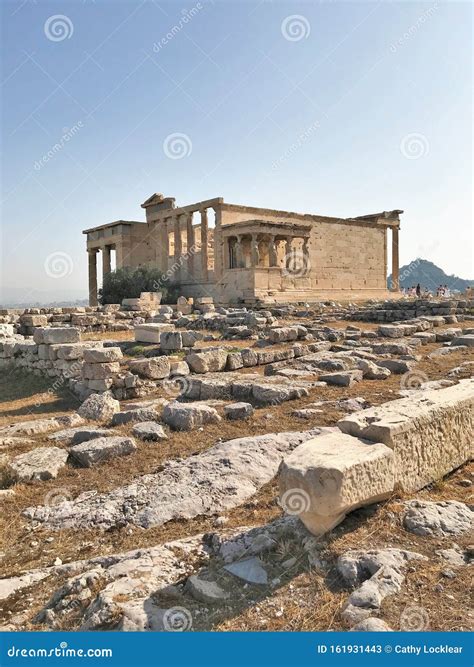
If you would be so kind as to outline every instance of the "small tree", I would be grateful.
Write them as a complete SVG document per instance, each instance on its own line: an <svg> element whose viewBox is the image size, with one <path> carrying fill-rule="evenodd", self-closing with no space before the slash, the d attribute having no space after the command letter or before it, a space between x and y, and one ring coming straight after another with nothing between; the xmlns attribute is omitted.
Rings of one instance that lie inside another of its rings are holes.
<svg viewBox="0 0 474 667"><path fill-rule="evenodd" d="M163 279L163 274L158 268L142 267L135 268L127 267L114 270L105 275L102 288L99 291L99 299L101 304L121 303L124 298L138 298L142 292L163 292L163 301L167 301L170 295L170 291Z"/></svg>

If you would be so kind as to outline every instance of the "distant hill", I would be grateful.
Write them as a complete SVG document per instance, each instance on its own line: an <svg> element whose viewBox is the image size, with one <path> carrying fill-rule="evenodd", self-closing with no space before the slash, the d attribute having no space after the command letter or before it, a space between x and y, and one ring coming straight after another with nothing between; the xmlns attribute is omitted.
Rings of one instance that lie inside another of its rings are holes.
<svg viewBox="0 0 474 667"><path fill-rule="evenodd" d="M88 305L87 291L81 290L68 290L64 289L52 290L39 290L35 288L24 288L0 286L0 308L19 308L49 306L53 307L76 306Z"/></svg>
<svg viewBox="0 0 474 667"><path fill-rule="evenodd" d="M474 286L474 280L463 279L453 275L448 275L440 268L430 261L418 258L409 264L401 267L399 272L400 280L400 287L409 287L416 286L419 282L422 288L426 288L432 292L436 290L439 285L447 285L451 291L455 291L464 292L466 288ZM386 281L389 289L391 285L391 274Z"/></svg>

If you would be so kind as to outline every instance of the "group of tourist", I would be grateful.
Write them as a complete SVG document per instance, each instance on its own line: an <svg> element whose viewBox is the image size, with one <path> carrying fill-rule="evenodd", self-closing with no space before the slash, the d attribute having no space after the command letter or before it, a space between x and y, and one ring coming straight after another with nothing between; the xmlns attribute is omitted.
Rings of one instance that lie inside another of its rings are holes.
<svg viewBox="0 0 474 667"><path fill-rule="evenodd" d="M429 298L433 296L432 292L425 287L421 287L420 283L416 284L418 285L407 288L402 288L402 292L404 296L420 298ZM451 295L450 290L447 285L439 285L436 291L436 298L450 298Z"/></svg>

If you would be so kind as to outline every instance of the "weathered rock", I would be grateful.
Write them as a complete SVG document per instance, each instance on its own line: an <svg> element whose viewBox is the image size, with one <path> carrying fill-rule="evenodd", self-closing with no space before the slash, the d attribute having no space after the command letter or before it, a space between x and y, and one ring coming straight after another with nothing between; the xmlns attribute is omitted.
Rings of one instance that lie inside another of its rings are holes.
<svg viewBox="0 0 474 667"><path fill-rule="evenodd" d="M70 452L71 456L83 467L88 467L121 456L130 454L137 449L135 442L132 438L117 436L99 438L87 441L75 446L71 447Z"/></svg>
<svg viewBox="0 0 474 667"><path fill-rule="evenodd" d="M65 464L69 454L66 450L55 447L39 447L16 457L7 464L7 471L13 480L17 482L33 480L46 480L56 478L59 471Z"/></svg>
<svg viewBox="0 0 474 667"><path fill-rule="evenodd" d="M224 566L224 569L245 582L252 584L266 584L268 581L268 576L267 572L264 568L262 562L257 557L253 557Z"/></svg>
<svg viewBox="0 0 474 667"><path fill-rule="evenodd" d="M42 343L46 344L69 343L75 343L80 341L80 329L73 327L62 328L58 327L53 327L49 328L42 329Z"/></svg>
<svg viewBox="0 0 474 667"><path fill-rule="evenodd" d="M361 621L354 626L350 629L351 631L362 632L381 632L394 631L386 622L381 619L374 617L370 617Z"/></svg>
<svg viewBox="0 0 474 667"><path fill-rule="evenodd" d="M52 528L81 527L94 527L104 529L127 523L148 527L161 525L170 520L219 513L242 503L273 478L283 457L298 445L319 433L318 428L305 432L275 433L237 439L221 443L199 454L182 461L170 461L163 471L137 478L132 484L93 497L83 494L71 501L53 506L30 507L25 513L29 518L46 523Z"/></svg>
<svg viewBox="0 0 474 667"><path fill-rule="evenodd" d="M225 417L231 420L238 420L245 419L249 417L254 413L254 409L252 405L248 403L242 402L230 404L224 407L224 411Z"/></svg>
<svg viewBox="0 0 474 667"><path fill-rule="evenodd" d="M471 529L474 517L474 513L468 506L463 503L455 501L447 501L435 502L414 500L406 503L403 521L404 527L409 531L419 535L436 536L449 536L463 533Z"/></svg>
<svg viewBox="0 0 474 667"><path fill-rule="evenodd" d="M375 442L382 442L394 451L396 481L404 491L416 491L465 463L471 457L474 426L474 379L460 381L457 385L443 389L415 392L408 398L399 399L345 417L338 422L338 426L343 432Z"/></svg>
<svg viewBox="0 0 474 667"><path fill-rule="evenodd" d="M175 430L190 431L209 423L216 423L222 419L217 412L216 409L203 403L186 403L172 402L165 406L163 410L162 417L163 421Z"/></svg>
<svg viewBox="0 0 474 667"><path fill-rule="evenodd" d="M409 372L413 367L413 362L399 359L387 359L378 361L378 366L385 368L395 374L404 374Z"/></svg>
<svg viewBox="0 0 474 667"><path fill-rule="evenodd" d="M357 587L351 594L345 604L342 616L347 622L353 622L359 615L359 620L370 615L374 610L379 609L384 599L388 596L398 593L404 580L403 570L411 560L427 560L423 555L408 551L389 548L385 549L366 551L350 551L339 557L337 564L338 571L347 585Z"/></svg>
<svg viewBox="0 0 474 667"><path fill-rule="evenodd" d="M214 581L208 581L192 574L188 579L186 583L185 590L195 599L206 604L214 604L227 599L230 597L229 593L225 591Z"/></svg>
<svg viewBox="0 0 474 667"><path fill-rule="evenodd" d="M202 373L222 371L225 369L227 360L228 352L224 349L220 348L218 349L207 349L197 352L192 352L186 356L185 360L188 364L191 370L196 373Z"/></svg>
<svg viewBox="0 0 474 667"><path fill-rule="evenodd" d="M129 362L129 370L133 373L145 378L154 379L162 379L168 377L170 373L170 362L168 356L163 356L159 357L153 357L149 359L140 359Z"/></svg>
<svg viewBox="0 0 474 667"><path fill-rule="evenodd" d="M148 422L157 421L160 419L160 415L153 406L141 408L117 412L112 416L112 426L127 424L133 422Z"/></svg>
<svg viewBox="0 0 474 667"><path fill-rule="evenodd" d="M106 348L102 348L84 349L83 354L84 361L87 363L103 363L120 361L123 357L122 350L118 347L108 347Z"/></svg>
<svg viewBox="0 0 474 667"><path fill-rule="evenodd" d="M462 346L473 347L474 345L474 334L467 334L465 335L461 335L453 339L451 345L454 346Z"/></svg>
<svg viewBox="0 0 474 667"><path fill-rule="evenodd" d="M145 441L157 441L165 439L168 437L163 429L161 425L153 421L146 421L137 424L133 427L132 431L133 435Z"/></svg>
<svg viewBox="0 0 474 667"><path fill-rule="evenodd" d="M72 413L74 414L51 418L18 422L7 426L0 429L0 436L5 437L10 437L18 435L37 435L50 432L62 428L71 427L85 423L83 418L80 414Z"/></svg>
<svg viewBox="0 0 474 667"><path fill-rule="evenodd" d="M319 378L321 381L325 382L329 385L332 385L348 387L352 386L356 382L362 380L363 374L361 370L349 370L351 371L336 372L320 375Z"/></svg>
<svg viewBox="0 0 474 667"><path fill-rule="evenodd" d="M339 432L324 431L313 439L302 444L284 458L279 470L280 501L284 510L292 514L297 514L309 531L316 535L320 535L330 530L344 519L347 513L358 507L376 502L388 497L393 492L395 480L393 451L381 443L370 443Z"/></svg>
<svg viewBox="0 0 474 667"><path fill-rule="evenodd" d="M60 431L48 436L48 440L65 444L66 445L75 444L79 444L88 440L115 434L115 432L108 429L102 429L84 428L82 425L71 429L67 429Z"/></svg>
<svg viewBox="0 0 474 667"><path fill-rule="evenodd" d="M372 380L382 380L387 378L391 375L391 371L387 368L380 366L369 360L363 359L358 360L358 366L360 370L362 370L364 378Z"/></svg>
<svg viewBox="0 0 474 667"><path fill-rule="evenodd" d="M81 405L78 410L79 415L88 420L93 421L106 422L111 420L114 414L120 410L120 404L110 393L103 393L101 394L91 394Z"/></svg>
<svg viewBox="0 0 474 667"><path fill-rule="evenodd" d="M106 362L102 363L84 363L81 370L82 377L89 380L101 380L106 379L120 372L120 364L117 362Z"/></svg>
<svg viewBox="0 0 474 667"><path fill-rule="evenodd" d="M169 331L160 333L160 346L161 350L166 351L172 351L181 350L183 347L183 341L181 332L177 331Z"/></svg>

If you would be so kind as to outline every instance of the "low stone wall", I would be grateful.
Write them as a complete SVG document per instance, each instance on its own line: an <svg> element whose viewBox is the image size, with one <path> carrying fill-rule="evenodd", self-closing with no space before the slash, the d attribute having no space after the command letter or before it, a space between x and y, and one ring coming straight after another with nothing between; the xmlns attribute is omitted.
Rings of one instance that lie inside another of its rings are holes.
<svg viewBox="0 0 474 667"><path fill-rule="evenodd" d="M466 319L474 319L474 299L441 299L437 300L417 299L411 299L390 300L375 304L367 304L351 313L350 319L361 321L386 322L402 321L427 316L441 316L445 318L447 323L452 323Z"/></svg>
<svg viewBox="0 0 474 667"><path fill-rule="evenodd" d="M415 392L408 398L400 399L358 412L344 418L338 422L339 431L325 432L295 449L282 463L280 470L280 494L282 507L297 514L311 532L319 535L333 528L352 510L388 497L398 490L405 492L415 491L440 478L472 458L474 437L474 379L466 379L453 386L443 389Z"/></svg>

